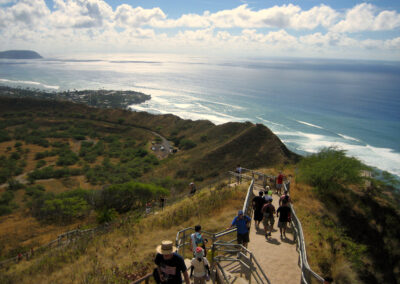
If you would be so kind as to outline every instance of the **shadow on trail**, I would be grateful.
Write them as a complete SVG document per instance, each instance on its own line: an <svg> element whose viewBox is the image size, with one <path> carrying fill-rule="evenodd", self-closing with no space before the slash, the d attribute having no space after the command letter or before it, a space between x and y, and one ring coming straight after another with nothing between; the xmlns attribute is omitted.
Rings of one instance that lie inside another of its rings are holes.
<svg viewBox="0 0 400 284"><path fill-rule="evenodd" d="M284 238L282 239L281 240L281 241L286 243L294 245L292 244L296 244L296 241L288 239L289 238Z"/></svg>
<svg viewBox="0 0 400 284"><path fill-rule="evenodd" d="M281 245L281 241L280 243L276 238L271 238L271 237L265 240L267 241L267 242L274 245Z"/></svg>

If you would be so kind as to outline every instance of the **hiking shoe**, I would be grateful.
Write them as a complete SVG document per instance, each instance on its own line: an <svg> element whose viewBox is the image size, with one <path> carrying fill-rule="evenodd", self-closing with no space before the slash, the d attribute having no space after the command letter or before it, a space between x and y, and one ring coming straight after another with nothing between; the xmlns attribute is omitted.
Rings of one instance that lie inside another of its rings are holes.
<svg viewBox="0 0 400 284"><path fill-rule="evenodd" d="M271 232L270 233L269 231L268 236L271 236Z"/></svg>

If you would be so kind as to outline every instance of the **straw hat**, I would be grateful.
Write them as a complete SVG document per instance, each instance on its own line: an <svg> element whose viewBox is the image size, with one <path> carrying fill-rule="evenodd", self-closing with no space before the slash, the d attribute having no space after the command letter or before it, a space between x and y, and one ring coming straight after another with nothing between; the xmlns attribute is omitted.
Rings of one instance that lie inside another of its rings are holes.
<svg viewBox="0 0 400 284"><path fill-rule="evenodd" d="M173 247L173 242L169 240L163 240L161 245L157 246L156 251L161 254L166 255L168 255L174 253L176 251L176 247L174 245Z"/></svg>

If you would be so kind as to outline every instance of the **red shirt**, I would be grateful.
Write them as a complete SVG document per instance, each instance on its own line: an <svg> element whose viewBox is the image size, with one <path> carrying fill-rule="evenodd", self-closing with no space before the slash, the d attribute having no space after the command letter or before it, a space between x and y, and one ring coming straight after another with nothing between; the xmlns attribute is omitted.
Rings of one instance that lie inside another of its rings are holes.
<svg viewBox="0 0 400 284"><path fill-rule="evenodd" d="M283 182L283 177L285 177L281 174L279 174L277 178L277 184L282 184Z"/></svg>

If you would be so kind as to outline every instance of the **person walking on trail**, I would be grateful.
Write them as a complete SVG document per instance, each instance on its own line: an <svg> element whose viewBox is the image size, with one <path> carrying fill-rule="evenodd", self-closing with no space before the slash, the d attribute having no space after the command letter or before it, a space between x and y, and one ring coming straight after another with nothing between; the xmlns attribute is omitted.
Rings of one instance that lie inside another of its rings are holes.
<svg viewBox="0 0 400 284"><path fill-rule="evenodd" d="M292 175L289 175L287 179L285 184L286 188L286 189L288 192L289 194L290 192L290 188Z"/></svg>
<svg viewBox="0 0 400 284"><path fill-rule="evenodd" d="M196 225L195 228L195 233L191 234L191 246L194 256L197 248L200 247L203 249L204 256L206 256L206 249L205 244L209 241L206 239L204 239L201 233L201 227L200 225Z"/></svg>
<svg viewBox="0 0 400 284"><path fill-rule="evenodd" d="M287 190L286 190L282 196L280 198L279 202L279 206L282 206L283 200L286 200L287 202L287 204L288 206L291 202L291 200Z"/></svg>
<svg viewBox="0 0 400 284"><path fill-rule="evenodd" d="M176 253L176 248L171 241L165 240L156 248L157 254L154 261L157 267L153 272L154 278L157 284L182 284L182 278L181 274L183 274L185 280L185 284L190 284L189 276L187 270L184 260L180 255Z"/></svg>
<svg viewBox="0 0 400 284"><path fill-rule="evenodd" d="M241 168L240 164L238 164L236 169L237 179L237 183L240 184L241 182L242 166Z"/></svg>
<svg viewBox="0 0 400 284"><path fill-rule="evenodd" d="M286 200L283 200L282 202L282 206L279 207L277 211L277 217L279 217L278 226L280 230L281 239L282 237L286 238L286 232L287 224L289 220L291 212L291 208L287 206L288 204Z"/></svg>
<svg viewBox="0 0 400 284"><path fill-rule="evenodd" d="M207 259L203 254L203 250L200 246L195 249L195 256L191 261L191 265L190 278L194 278L194 284L206 284L206 283L210 278L211 272L210 274L209 264Z"/></svg>
<svg viewBox="0 0 400 284"><path fill-rule="evenodd" d="M230 227L227 229L231 229L234 226L238 227L237 228L237 240L238 244L242 244L245 248L249 242L249 231L251 220L251 218L245 215L244 214L242 210L239 210L237 215L233 220Z"/></svg>
<svg viewBox="0 0 400 284"><path fill-rule="evenodd" d="M191 182L189 185L190 189L190 191L189 195L194 195L196 191L196 187L194 183L195 182Z"/></svg>
<svg viewBox="0 0 400 284"><path fill-rule="evenodd" d="M270 200L272 201L272 191L268 185L265 190L265 193L264 198L266 202Z"/></svg>
<svg viewBox="0 0 400 284"><path fill-rule="evenodd" d="M263 217L263 223L264 227L265 235L266 238L272 234L273 227L275 220L274 221L275 208L273 204L272 203L272 199L270 200L268 200L266 204L265 203L262 209Z"/></svg>
<svg viewBox="0 0 400 284"><path fill-rule="evenodd" d="M276 193L280 195L282 194L281 192L283 184L284 174L283 176L282 172L279 172L279 174L276 180L276 191L277 189Z"/></svg>
<svg viewBox="0 0 400 284"><path fill-rule="evenodd" d="M261 210L266 201L263 197L263 191L260 191L258 196L254 197L252 201L253 208L254 212L254 216L255 226L257 230L259 229L259 225L263 218L263 214L262 214Z"/></svg>

